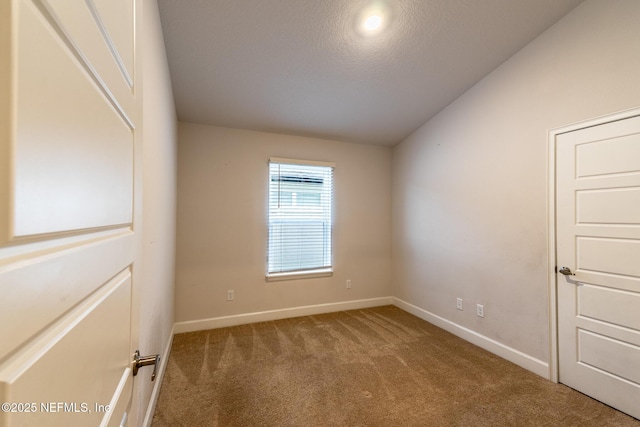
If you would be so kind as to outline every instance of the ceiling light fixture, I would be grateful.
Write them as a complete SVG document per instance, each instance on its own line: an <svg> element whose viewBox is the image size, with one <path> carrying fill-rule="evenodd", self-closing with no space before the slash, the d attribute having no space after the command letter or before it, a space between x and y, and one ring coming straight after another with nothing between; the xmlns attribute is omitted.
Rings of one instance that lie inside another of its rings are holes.
<svg viewBox="0 0 640 427"><path fill-rule="evenodd" d="M386 2L378 1L371 4L367 7L361 10L358 15L357 26L360 33L365 36L373 36L382 32L387 26L389 19L389 11L385 3Z"/></svg>
<svg viewBox="0 0 640 427"><path fill-rule="evenodd" d="M364 20L363 25L363 29L369 32L375 32L382 24L382 17L378 15L371 15Z"/></svg>

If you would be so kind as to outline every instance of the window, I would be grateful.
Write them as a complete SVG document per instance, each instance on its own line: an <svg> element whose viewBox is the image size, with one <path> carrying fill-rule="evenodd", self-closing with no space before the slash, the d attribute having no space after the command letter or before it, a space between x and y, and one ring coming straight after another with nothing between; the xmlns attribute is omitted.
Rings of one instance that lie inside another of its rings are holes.
<svg viewBox="0 0 640 427"><path fill-rule="evenodd" d="M267 277L271 279L285 279L313 275L330 275L332 271L332 216L333 194L333 163L313 162L271 158L269 166L268 254Z"/></svg>

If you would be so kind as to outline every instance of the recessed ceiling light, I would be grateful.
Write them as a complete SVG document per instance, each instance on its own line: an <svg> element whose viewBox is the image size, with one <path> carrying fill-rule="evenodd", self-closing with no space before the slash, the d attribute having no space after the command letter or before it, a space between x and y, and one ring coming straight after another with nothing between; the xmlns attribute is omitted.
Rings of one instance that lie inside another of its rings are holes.
<svg viewBox="0 0 640 427"><path fill-rule="evenodd" d="M372 36L381 33L386 27L389 20L389 11L385 1L378 1L371 4L367 7L361 10L358 15L357 24L358 29L361 34L367 36Z"/></svg>
<svg viewBox="0 0 640 427"><path fill-rule="evenodd" d="M383 20L381 16L376 14L368 16L364 21L363 24L363 29L366 31L370 32L374 32L380 28L383 22Z"/></svg>

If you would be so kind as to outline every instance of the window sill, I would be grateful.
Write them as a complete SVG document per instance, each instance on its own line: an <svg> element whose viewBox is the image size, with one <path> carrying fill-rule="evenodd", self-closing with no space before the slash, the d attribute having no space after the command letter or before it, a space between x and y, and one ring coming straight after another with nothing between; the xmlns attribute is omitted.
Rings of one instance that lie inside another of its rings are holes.
<svg viewBox="0 0 640 427"><path fill-rule="evenodd" d="M266 275L266 282L279 281L289 280L304 279L308 279L326 277L330 277L334 274L332 269L319 269L317 270L301 271L285 273L274 273Z"/></svg>

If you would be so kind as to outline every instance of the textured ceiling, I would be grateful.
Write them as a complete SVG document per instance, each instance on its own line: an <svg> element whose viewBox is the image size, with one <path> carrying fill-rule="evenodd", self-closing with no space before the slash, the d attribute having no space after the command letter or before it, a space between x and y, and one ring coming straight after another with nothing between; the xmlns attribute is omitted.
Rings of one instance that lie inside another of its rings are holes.
<svg viewBox="0 0 640 427"><path fill-rule="evenodd" d="M576 6L583 0L409 0L383 1L391 12L389 25L382 34L366 38L357 32L356 18L361 10L373 2L360 0L159 0L160 10L178 117L182 121L264 131L313 136L361 143L395 145Z"/></svg>

